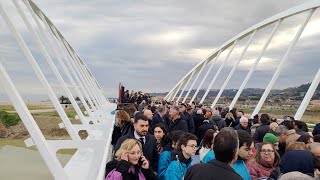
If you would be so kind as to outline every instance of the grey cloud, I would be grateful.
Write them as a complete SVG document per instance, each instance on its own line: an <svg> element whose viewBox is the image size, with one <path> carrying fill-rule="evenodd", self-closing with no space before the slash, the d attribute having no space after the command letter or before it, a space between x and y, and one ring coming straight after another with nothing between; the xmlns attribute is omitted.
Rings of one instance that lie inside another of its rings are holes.
<svg viewBox="0 0 320 180"><path fill-rule="evenodd" d="M116 91L110 89L117 89L119 82L123 82L129 89L152 91L168 91L195 65L209 54L192 54L194 49L203 49L211 51L215 49L237 34L251 26L277 13L304 2L300 0L272 1L256 1L252 0L240 1L173 1L169 0L161 1L103 1L99 0L89 1L66 1L62 0L54 1L35 1L54 23L87 64L99 82L106 91L106 96L116 96ZM313 44L307 43L297 47L299 54L294 54L295 58L307 58L309 63L304 66L301 61L294 61L286 67L293 70L285 78L295 75L294 71L305 72L317 58L316 51L311 51L307 48L314 47L320 41ZM265 87L269 77L272 78L272 70L260 65L249 82L248 87ZM236 72L230 83L231 88L239 86L242 79L250 68L242 65ZM269 49L266 56L275 62L279 61L286 49ZM192 35L176 39L169 39L169 42L164 43L161 34L176 32L180 35L184 33ZM215 87L220 87L235 61L234 57L222 73ZM250 58L257 54L250 52L244 58ZM287 28L293 26L294 22L290 21L286 24ZM38 52L33 44L35 56L41 57ZM304 77L294 82L302 82L309 78ZM261 39L265 36L257 36L257 42ZM283 83L282 86L288 86L293 83ZM216 72L219 63L213 68ZM212 71L210 77L215 76ZM41 61L44 68L45 63ZM279 82L283 79L281 75ZM244 46L245 41L240 45ZM222 59L218 59L220 64Z"/></svg>

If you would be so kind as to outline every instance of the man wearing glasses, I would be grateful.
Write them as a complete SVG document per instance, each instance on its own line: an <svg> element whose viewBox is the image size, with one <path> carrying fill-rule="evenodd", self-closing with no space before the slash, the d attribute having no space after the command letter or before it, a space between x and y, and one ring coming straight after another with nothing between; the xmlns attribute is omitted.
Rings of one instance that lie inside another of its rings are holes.
<svg viewBox="0 0 320 180"><path fill-rule="evenodd" d="M194 135L190 133L184 133L186 134L182 135L178 143L177 149L172 151L171 157L171 161L166 171L165 175L165 179L175 180L179 180L184 179L184 177L187 171L191 166L192 158L191 158L196 152L198 150L197 141L198 138Z"/></svg>

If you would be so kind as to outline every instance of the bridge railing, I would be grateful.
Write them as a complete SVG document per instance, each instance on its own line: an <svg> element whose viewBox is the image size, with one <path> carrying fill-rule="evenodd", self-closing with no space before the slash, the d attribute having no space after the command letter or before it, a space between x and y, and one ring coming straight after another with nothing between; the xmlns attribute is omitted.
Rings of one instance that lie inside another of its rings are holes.
<svg viewBox="0 0 320 180"><path fill-rule="evenodd" d="M243 80L240 87L237 88L237 92L229 106L229 110L233 108L252 75L261 60L265 55L268 47L270 46L271 42L277 34L282 26L284 20L304 15L304 19L299 26L298 30L293 33L293 39L290 39L290 44L285 53L278 64L274 73L259 101L255 106L252 116L258 114L280 74L282 72L303 32L308 24L313 14L320 5L320 1L312 1L287 10L273 16L251 27L232 38L214 51L206 58L193 67L169 92L166 96L164 100L186 103L192 103L196 97L201 98L200 103L203 103L209 92L213 87L220 90L214 98L214 100L211 105L211 109L215 107L226 87L231 84L231 80L234 76L235 71L239 68L239 63L243 60L245 55L248 54L248 49L253 45L252 41L257 38L257 33L267 29L268 33L263 33L266 39L261 50L258 51L258 55L254 57L254 61L250 65L251 67L246 76ZM320 81L320 68L313 79L311 84L300 105L294 117L300 120L308 105ZM238 47L240 43L245 44L239 55L236 57L236 61L229 73L224 81L222 86L217 87L217 78L222 75L221 71L226 68L226 64L230 59L230 55L235 53L235 47ZM213 68L218 61L221 62L218 69L213 77L209 76ZM210 82L208 86L204 89L205 91L204 95L198 96L199 91L203 86L205 82ZM201 80L198 80L205 66L210 66ZM195 92L191 97L190 93L195 86ZM224 58L220 60L222 52L226 54ZM195 83L200 81L200 84L196 88ZM190 101L186 102L188 98ZM267 28L272 29L271 31Z"/></svg>
<svg viewBox="0 0 320 180"><path fill-rule="evenodd" d="M18 61L23 61L27 60L36 76L46 91L50 100L62 121L59 125L60 128L66 129L70 137L70 140L47 140L44 136L24 102L21 95L27 89L18 90L16 86L20 83L10 76L4 63L0 63L0 88L4 89L10 100L28 131L31 137L25 141L27 147L36 146L39 152L54 178L64 180L70 179L85 180L104 179L105 169L106 162L111 159L111 138L115 119L111 112L116 108L116 104L110 103L103 93L102 89L84 62L45 14L30 0L14 0L10 1L0 0L0 14L6 27L17 42L18 46L25 58ZM60 103L56 95L52 84L49 83L48 78L45 74L46 71L52 71L55 78L57 79L62 90L67 96L77 115L74 117L80 122L77 124L72 123ZM13 16L19 16L32 39L36 44L37 52L43 55L45 62L49 65L50 69L41 68L38 61L41 57L35 54L27 44L22 34L16 26L21 25L17 23L11 14L13 7L17 13ZM56 154L59 149L78 149L66 165L63 167L57 158ZM85 130L88 134L88 138L82 139L79 135L80 130ZM84 108L85 109L81 109L75 99L78 96ZM6 57L0 53L1 59L6 60Z"/></svg>

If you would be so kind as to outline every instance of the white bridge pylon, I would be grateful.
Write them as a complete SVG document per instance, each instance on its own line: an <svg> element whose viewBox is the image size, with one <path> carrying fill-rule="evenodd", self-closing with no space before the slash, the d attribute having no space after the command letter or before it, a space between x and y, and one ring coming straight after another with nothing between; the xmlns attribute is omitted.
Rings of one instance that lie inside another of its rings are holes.
<svg viewBox="0 0 320 180"><path fill-rule="evenodd" d="M110 157L111 149L111 138L115 116L110 113L116 108L116 104L110 103L104 94L102 89L84 62L58 30L43 12L30 0L14 0L10 1L0 0L0 14L4 24L8 29L16 41L25 58L20 61L27 61L31 66L33 71L48 95L51 102L58 113L62 121L59 125L60 128L65 128L70 136L71 140L46 140L23 100L16 86L17 85L9 75L4 65L0 63L0 88L4 89L10 100L28 131L31 137L25 141L27 147L36 146L44 161L55 179L64 180L85 180L104 179L105 170L105 166ZM15 7L25 26L36 44L38 49L51 69L60 86L70 101L77 114L75 118L82 123L73 125L60 103L52 87L44 73L48 69L42 69L27 43L19 31L17 27L18 26L5 7L5 3L10 3ZM64 168L57 158L56 154L59 149L78 149ZM82 130L86 130L89 136L85 139L81 139L78 132ZM79 97L84 109L81 109L79 105L76 101L75 97ZM1 53L0 58L5 59ZM61 70L56 67L61 67Z"/></svg>
<svg viewBox="0 0 320 180"><path fill-rule="evenodd" d="M316 9L320 7L320 1L313 1L292 8L275 15L251 27L232 38L221 46L202 61L200 62L187 73L169 92L166 96L164 100L179 102L182 97L184 103L191 103L194 101L203 85L206 80L210 82L209 86L205 88L206 91L203 96L197 98L201 98L200 103L202 104L207 97L208 93L212 88L219 89L218 95L215 98L211 104L211 108L215 108L219 100L227 85L230 85L230 80L233 76L235 71L238 67L239 62L243 59L248 48L250 48L251 42L255 37L256 33L269 27L273 27L272 32L267 32L266 39L261 50L258 52L258 56L254 57L254 61L250 64L251 68L242 82L231 102L228 106L231 110L235 105L242 92L246 86L253 73L256 69L260 61L265 54L268 47L281 26L284 20L298 16L305 15L304 19L299 26L298 30L292 34L294 39L290 39L290 44L285 53L282 57L269 83L251 115L252 116L258 114L261 108L283 69L290 57L303 32L310 20ZM246 41L247 38L248 40L244 49L240 53L239 57L236 57L237 61L229 73L226 79L221 87L217 87L216 81L221 72L233 51L235 46L241 41ZM296 113L294 118L300 120L302 117L320 81L320 68L314 77L314 78ZM210 77L209 75L217 61L219 61L220 55L226 51L228 55L223 60L219 68L215 73L214 77ZM210 66L193 95L189 97L189 95L203 70L205 66ZM183 97L182 94L187 90L187 94ZM187 89L189 82L193 84ZM177 95L180 91L180 94L177 98ZM190 98L189 101L186 99Z"/></svg>

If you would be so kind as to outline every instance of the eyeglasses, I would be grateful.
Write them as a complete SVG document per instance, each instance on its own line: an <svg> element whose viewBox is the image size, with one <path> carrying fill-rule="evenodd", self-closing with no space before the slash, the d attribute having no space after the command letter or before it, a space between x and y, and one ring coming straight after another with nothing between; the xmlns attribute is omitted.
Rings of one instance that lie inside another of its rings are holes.
<svg viewBox="0 0 320 180"><path fill-rule="evenodd" d="M266 150L264 149L260 151L262 152L260 153L269 154L274 153L274 150L269 150L271 149Z"/></svg>
<svg viewBox="0 0 320 180"><path fill-rule="evenodd" d="M198 150L200 148L198 146L192 145L185 145L189 147L190 147L194 150Z"/></svg>
<svg viewBox="0 0 320 180"><path fill-rule="evenodd" d="M135 152L133 151L128 153L133 156L136 155L136 154L140 156L141 154L142 156L142 152L141 151L137 151Z"/></svg>

